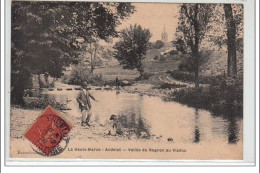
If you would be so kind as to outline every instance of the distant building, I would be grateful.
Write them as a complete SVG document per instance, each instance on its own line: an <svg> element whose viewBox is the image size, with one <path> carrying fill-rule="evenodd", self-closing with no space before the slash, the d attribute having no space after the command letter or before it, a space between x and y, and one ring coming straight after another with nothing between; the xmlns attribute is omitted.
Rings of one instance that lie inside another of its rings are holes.
<svg viewBox="0 0 260 173"><path fill-rule="evenodd" d="M165 29L165 25L163 31L161 35L161 39L164 43L168 43L168 35Z"/></svg>

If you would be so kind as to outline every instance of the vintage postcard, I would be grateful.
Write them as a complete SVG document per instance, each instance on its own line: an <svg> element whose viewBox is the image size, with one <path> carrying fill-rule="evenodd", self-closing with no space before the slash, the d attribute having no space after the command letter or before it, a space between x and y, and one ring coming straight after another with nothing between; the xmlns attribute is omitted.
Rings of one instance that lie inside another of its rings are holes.
<svg viewBox="0 0 260 173"><path fill-rule="evenodd" d="M171 160L243 160L243 109L244 11L244 4L200 3L102 2L68 1L11 1L11 72L9 132L9 157L21 159L117 159Z"/></svg>

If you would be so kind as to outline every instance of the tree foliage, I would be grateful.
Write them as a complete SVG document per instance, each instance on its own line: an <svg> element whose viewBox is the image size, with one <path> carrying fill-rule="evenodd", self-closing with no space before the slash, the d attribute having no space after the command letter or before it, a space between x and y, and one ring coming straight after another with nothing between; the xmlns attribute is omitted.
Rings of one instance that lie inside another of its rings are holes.
<svg viewBox="0 0 260 173"><path fill-rule="evenodd" d="M125 69L137 69L139 72L141 77L143 77L143 74L144 70L142 61L145 57L149 44L149 41L152 35L151 34L149 30L149 29L142 28L140 25L130 25L130 27L122 30L119 35L120 40L116 43L114 47L115 51L114 56L119 62L123 67Z"/></svg>
<svg viewBox="0 0 260 173"><path fill-rule="evenodd" d="M208 5L210 4L202 4L207 7L208 14L208 20L200 20L203 22L201 26L204 26L202 30L203 36L199 45L200 49L208 49L210 45L217 45L220 49L227 48L228 52L228 67L227 71L229 76L235 76L230 74L232 73L236 74L236 69L237 65L236 64L236 56L243 56L243 35L244 30L243 4L214 4ZM173 42L177 50L183 52L192 54L191 46L189 46L193 44L188 44L188 42L193 43L187 40L184 35L189 35L178 31L184 31L183 27L179 27L181 23L180 21L177 30L176 38ZM180 16L179 18L182 22L182 16L185 16L185 18L189 18L185 10L181 11L180 9ZM191 30L187 29L185 32L189 33L191 36L195 36L195 30L191 29ZM194 60L195 56L191 56L192 62L192 66L196 67ZM193 38L189 36L188 36L188 38ZM183 26L187 26L186 24Z"/></svg>
<svg viewBox="0 0 260 173"><path fill-rule="evenodd" d="M120 25L120 22L134 12L134 7L129 3L125 3L91 2L12 2L12 18L11 35L12 39L11 48L11 68L12 102L22 104L23 91L29 78L30 74L38 74L47 72L54 77L61 77L63 68L78 57L82 50L81 43L77 41L78 38L82 38L84 42L91 43L93 35L94 36L104 40L117 36L116 26Z"/></svg>
<svg viewBox="0 0 260 173"><path fill-rule="evenodd" d="M199 58L200 60L199 51L200 45L206 33L209 28L209 25L212 14L213 9L211 4L182 4L180 7L179 15L179 19L178 26L176 30L176 36L178 43L184 43L186 48L187 48L186 52L190 54L192 65L194 70L195 78L195 83L198 87L199 67Z"/></svg>
<svg viewBox="0 0 260 173"><path fill-rule="evenodd" d="M225 13L224 8L224 4L219 4L215 5L213 13L214 13L214 18L212 18L210 25L210 31L209 29L206 35L209 39L209 41L213 42L213 43L221 48L227 45L227 29ZM244 26L243 5L241 4L228 4L231 5L235 26L236 30L235 32L236 34L237 51L242 54L243 54L243 46Z"/></svg>
<svg viewBox="0 0 260 173"><path fill-rule="evenodd" d="M186 53L187 49L187 46L183 40L184 39L179 38L178 39L173 41L173 45L175 46L176 50L182 53L182 54L186 54L187 52Z"/></svg>
<svg viewBox="0 0 260 173"><path fill-rule="evenodd" d="M157 49L162 49L160 48L164 47L164 42L160 40L157 40L155 43L154 48Z"/></svg>
<svg viewBox="0 0 260 173"><path fill-rule="evenodd" d="M90 72L93 73L94 69L100 64L101 60L101 56L103 55L103 51L104 51L102 46L100 45L98 40L96 40L92 42L87 44L86 51L87 55L86 53L86 59L89 60L90 64Z"/></svg>

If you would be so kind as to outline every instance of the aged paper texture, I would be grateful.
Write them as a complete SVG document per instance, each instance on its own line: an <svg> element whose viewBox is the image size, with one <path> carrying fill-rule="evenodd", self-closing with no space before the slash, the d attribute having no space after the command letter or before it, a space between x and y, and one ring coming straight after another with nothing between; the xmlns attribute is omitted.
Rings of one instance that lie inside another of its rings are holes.
<svg viewBox="0 0 260 173"><path fill-rule="evenodd" d="M39 158L50 159L54 158L75 159L126 159L195 160L243 160L243 72L244 20L242 4L198 4L101 2L75 2L51 1L45 2L13 1L11 9L11 99L10 122L10 158Z"/></svg>

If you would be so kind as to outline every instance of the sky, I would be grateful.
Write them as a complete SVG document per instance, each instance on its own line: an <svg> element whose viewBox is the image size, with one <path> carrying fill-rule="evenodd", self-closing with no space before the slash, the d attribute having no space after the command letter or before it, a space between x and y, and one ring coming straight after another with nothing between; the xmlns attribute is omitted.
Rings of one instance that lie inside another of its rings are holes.
<svg viewBox="0 0 260 173"><path fill-rule="evenodd" d="M165 26L166 31L168 34L168 41L172 41L174 35L178 20L178 4L156 3L132 3L136 8L136 12L130 16L130 18L122 22L122 24L117 27L118 31L125 28L130 26L130 24L135 25L133 24L138 24L145 28L150 29L152 36L150 40L150 41L154 42L161 39L161 33L163 32L164 24Z"/></svg>

